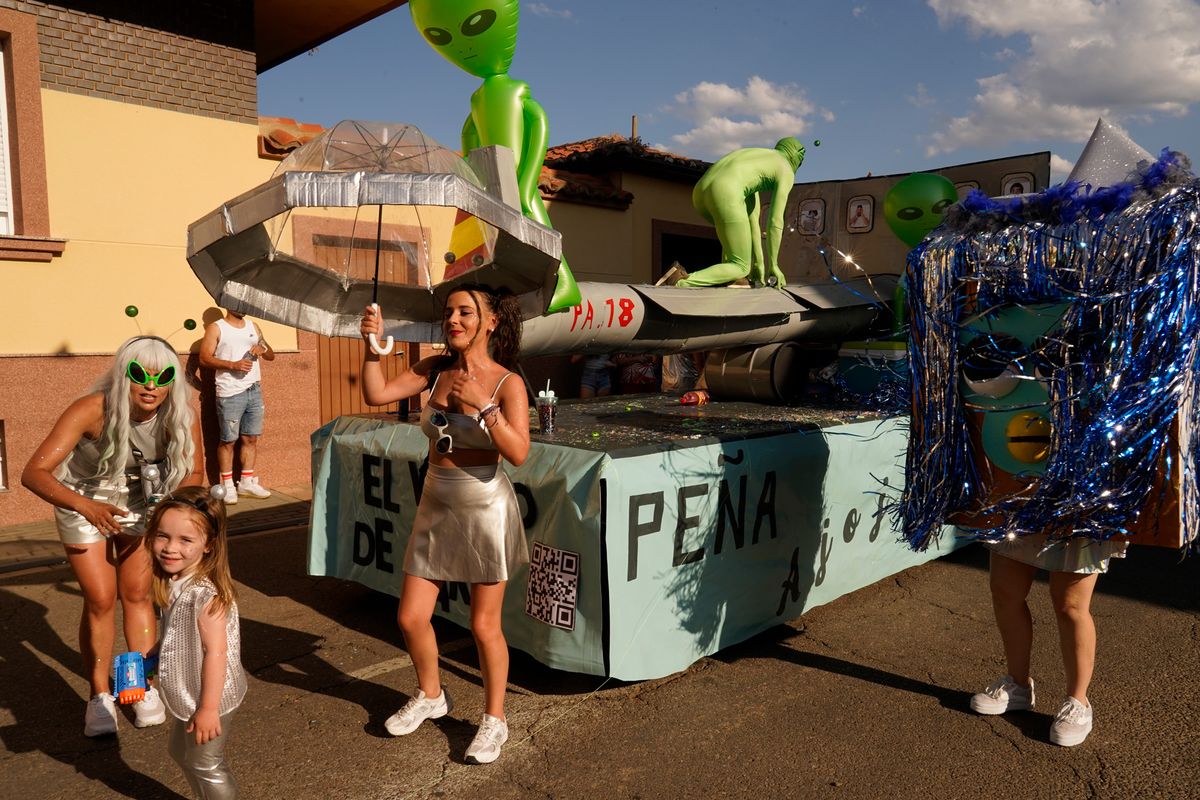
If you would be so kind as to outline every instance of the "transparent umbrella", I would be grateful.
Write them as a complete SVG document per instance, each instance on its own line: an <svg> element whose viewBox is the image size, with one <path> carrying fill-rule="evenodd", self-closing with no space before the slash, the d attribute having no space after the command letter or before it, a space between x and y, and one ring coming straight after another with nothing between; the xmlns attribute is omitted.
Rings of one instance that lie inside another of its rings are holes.
<svg viewBox="0 0 1200 800"><path fill-rule="evenodd" d="M362 308L375 301L382 307L385 331L405 341L437 341L445 296L458 284L474 281L507 287L531 300L522 304L530 317L540 312L553 289L561 248L559 234L529 219L488 192L468 162L411 126L345 120L293 152L267 182L227 202L189 227L188 262L220 306L325 335L357 337Z"/></svg>

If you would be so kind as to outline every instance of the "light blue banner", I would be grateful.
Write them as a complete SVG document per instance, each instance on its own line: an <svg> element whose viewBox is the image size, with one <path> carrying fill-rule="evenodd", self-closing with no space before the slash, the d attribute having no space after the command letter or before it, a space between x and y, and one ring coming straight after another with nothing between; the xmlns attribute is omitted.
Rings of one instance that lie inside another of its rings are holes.
<svg viewBox="0 0 1200 800"><path fill-rule="evenodd" d="M504 465L519 494L533 563L512 576L506 593L504 627L509 643L551 667L630 680L661 677L687 667L693 661L878 580L941 555L955 542L948 534L941 549L916 554L901 543L883 504L902 484L906 421L893 419L728 442L666 447L661 451L624 456L534 442L524 466ZM308 559L311 574L343 577L394 595L399 593L403 552L417 503L418 471L429 442L415 426L383 418L342 417L313 434L314 497ZM468 587L451 584L444 593L438 612L464 626L469 624Z"/></svg>

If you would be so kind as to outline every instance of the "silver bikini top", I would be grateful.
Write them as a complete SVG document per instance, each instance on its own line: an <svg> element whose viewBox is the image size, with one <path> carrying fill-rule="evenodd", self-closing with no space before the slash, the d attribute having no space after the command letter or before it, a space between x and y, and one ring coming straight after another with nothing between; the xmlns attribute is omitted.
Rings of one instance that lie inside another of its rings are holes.
<svg viewBox="0 0 1200 800"><path fill-rule="evenodd" d="M486 425L477 415L452 412L432 406L432 399L437 383L440 378L440 372L435 378L430 391L430 402L426 403L421 415L420 422L421 429L430 440L432 447L436 447L439 440L448 435L451 440L451 447L474 450L496 450ZM494 403L497 393L506 379L514 373L509 372L504 375L496 385L489 402ZM441 425L435 423L435 417L440 417L447 424Z"/></svg>

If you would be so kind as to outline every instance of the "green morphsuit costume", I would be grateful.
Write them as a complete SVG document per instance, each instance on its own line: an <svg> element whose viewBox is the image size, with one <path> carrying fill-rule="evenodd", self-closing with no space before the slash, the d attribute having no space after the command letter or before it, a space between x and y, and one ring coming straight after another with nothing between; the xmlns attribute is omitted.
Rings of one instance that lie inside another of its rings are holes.
<svg viewBox="0 0 1200 800"><path fill-rule="evenodd" d="M706 171L694 188L692 202L697 212L714 226L723 249L723 262L695 272L676 285L697 287L723 285L748 277L752 285L766 284L768 278L773 278L779 288L787 283L777 261L783 232L786 201L805 152L804 146L792 136L778 141L774 149L746 148L734 151L721 158ZM767 232L766 262L763 258L759 192L771 191L770 217Z"/></svg>
<svg viewBox="0 0 1200 800"><path fill-rule="evenodd" d="M548 126L545 112L532 97L527 84L507 75L515 50L519 16L519 0L410 0L409 5L414 23L423 37L438 53L467 73L483 79L483 84L471 95L471 112L464 124L461 137L464 155L475 148L497 145L511 149L514 154L522 211L528 217L548 227L553 227L537 187L547 148ZM546 310L551 312L563 310L580 303L581 295L565 259L559 265L556 288Z"/></svg>

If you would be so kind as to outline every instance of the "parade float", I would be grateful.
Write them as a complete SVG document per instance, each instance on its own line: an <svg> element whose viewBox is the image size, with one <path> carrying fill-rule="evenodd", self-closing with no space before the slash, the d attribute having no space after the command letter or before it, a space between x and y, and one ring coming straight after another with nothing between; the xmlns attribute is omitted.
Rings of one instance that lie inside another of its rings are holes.
<svg viewBox="0 0 1200 800"><path fill-rule="evenodd" d="M713 266L751 278L749 286L662 286L574 281L530 177L545 151L545 119L525 91L509 92L505 41L472 101L461 157L407 125L343 122L287 157L272 179L198 220L189 230L189 263L219 305L325 335L356 337L363 307L378 302L388 337L397 342L439 343L443 303L454 287L469 282L506 286L520 296L525 319L522 354L708 351L714 403L692 407L660 394L561 403L553 433L540 433L534 416L531 453L520 468L505 464L520 500L532 562L510 579L503 624L509 643L551 667L624 679L656 678L856 589L948 552L962 541L945 525L981 491L960 395L956 350L964 271L929 261L936 252L967 263L969 242L993 242L975 228L918 248L907 294L916 336L906 351L916 370L912 443L909 417L866 404L821 401L798 390L809 374L797 344L831 347L872 336L889 318L896 280L878 276L783 285L778 260L779 188L743 182L743 220L759 229L758 191L776 191L767 219L766 256L755 238L748 257ZM307 558L310 572L352 580L383 592L399 593L401 561L421 489L427 439L415 425L394 415L342 416L312 434L314 495ZM954 185L918 179L884 205L892 228L907 244L917 244L938 223L954 195ZM1003 289L977 284L978 313L994 302L1063 303L1060 292L1019 288L1013 279L1037 222L1022 219L986 252L1006 254ZM1162 477L1161 444L1171 435L1184 461L1193 458L1192 428L1156 411L1152 453L1142 439L1130 443L1143 467ZM469 587L451 584L443 590L439 613L463 625L469 621ZM1058 480L1070 456L1055 442L1024 457ZM457 65L461 59L432 27L423 29L430 43ZM720 231L727 226L699 196L695 208ZM804 153L780 146L792 178ZM511 135L514 114L532 122L524 137ZM1083 330L1092 317L1066 314L1068 330ZM890 378L905 380L902 360L889 362ZM1170 309L1190 309L1190 295L1177 294ZM1030 471L1001 459L1020 480ZM1171 368L1190 366L1177 350ZM1189 510L1195 490L1182 481ZM1145 500L1146 481L1129 490Z"/></svg>

